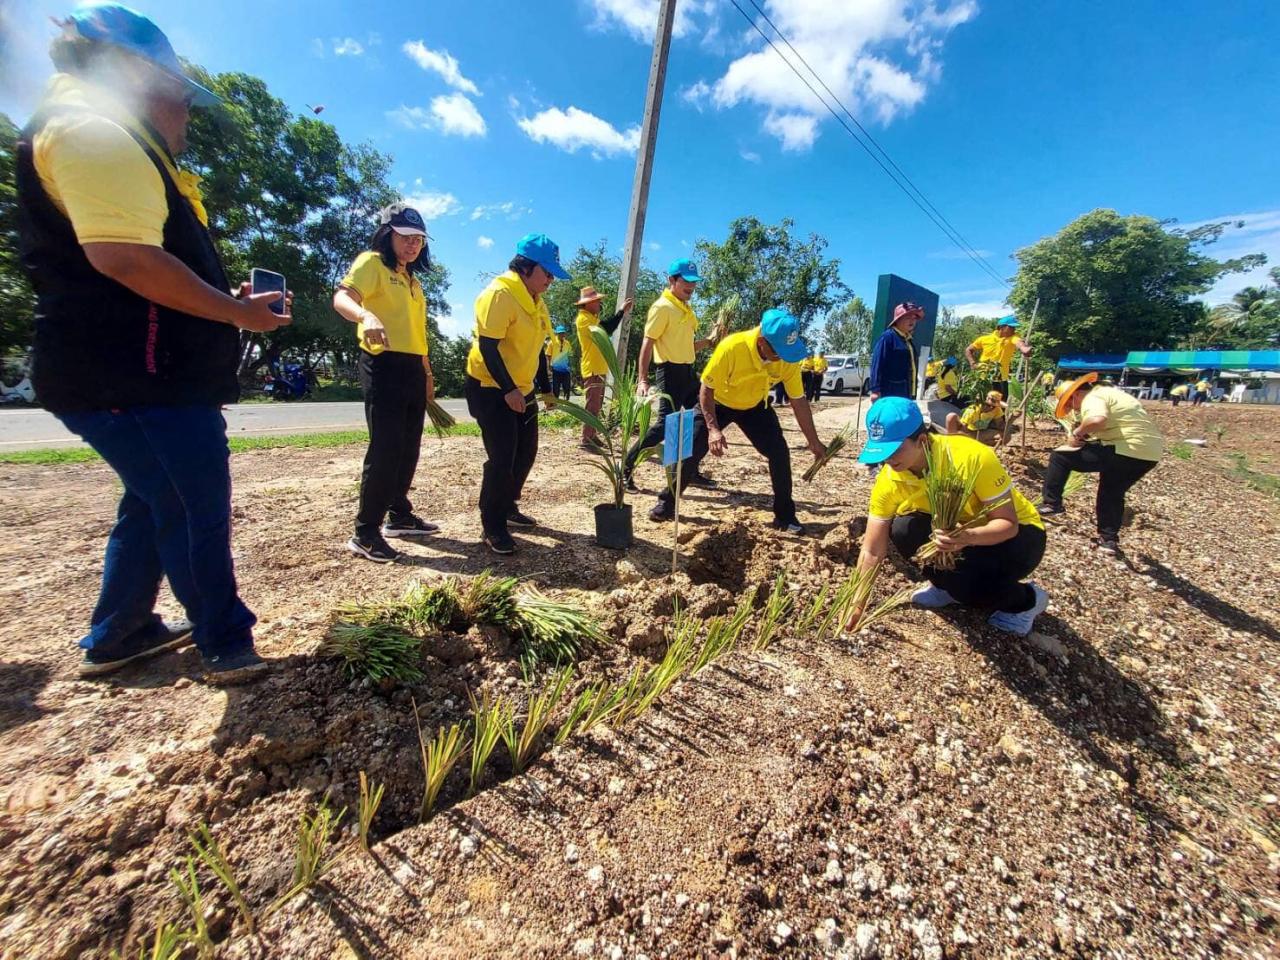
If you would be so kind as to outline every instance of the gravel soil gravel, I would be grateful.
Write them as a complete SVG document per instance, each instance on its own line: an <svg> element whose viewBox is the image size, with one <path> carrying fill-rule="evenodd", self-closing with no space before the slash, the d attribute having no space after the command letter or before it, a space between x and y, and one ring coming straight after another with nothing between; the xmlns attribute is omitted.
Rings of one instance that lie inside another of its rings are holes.
<svg viewBox="0 0 1280 960"><path fill-rule="evenodd" d="M427 731L468 717L468 690L520 696L525 684L511 639L493 628L428 637L423 681L405 686L353 680L317 653L342 603L395 598L412 580L501 569L594 613L610 639L583 659L573 689L662 657L676 603L704 618L762 605L779 571L800 608L855 561L871 478L846 455L796 490L805 536L772 532L765 464L735 430L727 456L706 464L718 487L691 490L682 507L678 575L669 576L676 530L645 517L661 474L643 466L635 505L637 545L624 554L594 546L591 507L607 495L570 431L547 429L522 508L540 521L508 559L480 548L476 498L484 455L478 438L425 439L414 500L441 533L408 546L404 564L379 567L345 554L363 449L255 451L234 456L235 554L244 597L259 616L258 649L274 663L265 679L225 690L205 685L191 649L96 680L78 679L76 641L90 616L119 486L106 466L0 467L0 944L3 958L132 957L161 918L189 922L168 873L191 852L187 833L204 821L222 845L259 924L250 935L226 893L200 868L217 957L847 957L1275 958L1280 916L1280 410L1227 404L1194 410L1151 405L1172 450L1134 490L1120 558L1092 547L1092 483L1070 500L1036 577L1052 601L1026 640L995 632L977 612L904 610L874 629L820 641L789 617L766 650L738 649L695 678L679 681L650 713L618 731L603 725L546 751L519 777L495 759L474 798L465 799L465 760L446 782L434 817L418 823L423 780L412 702ZM348 813L338 861L321 882L268 915L268 905L291 885L298 820L323 798L354 811L359 771L387 787L368 853L352 845ZM1045 427L1001 454L1021 489L1033 495L1059 433ZM823 400L816 422L828 437L852 416L850 401ZM918 575L896 557L878 590L899 590ZM799 475L810 460L789 412L782 413Z"/></svg>

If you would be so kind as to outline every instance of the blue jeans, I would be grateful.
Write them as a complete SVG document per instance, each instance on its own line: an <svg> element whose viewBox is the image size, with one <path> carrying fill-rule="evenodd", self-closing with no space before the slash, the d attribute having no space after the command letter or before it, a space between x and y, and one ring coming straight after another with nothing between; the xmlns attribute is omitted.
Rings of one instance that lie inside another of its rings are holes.
<svg viewBox="0 0 1280 960"><path fill-rule="evenodd" d="M80 641L81 648L110 650L128 637L159 622L153 611L162 576L167 577L173 592L194 625L193 640L205 657L235 654L252 648L255 617L238 596L230 546L231 486L225 422L217 406L142 406L121 410L59 414L60 421L92 447L116 471L125 489L106 549L101 590L88 635Z"/></svg>

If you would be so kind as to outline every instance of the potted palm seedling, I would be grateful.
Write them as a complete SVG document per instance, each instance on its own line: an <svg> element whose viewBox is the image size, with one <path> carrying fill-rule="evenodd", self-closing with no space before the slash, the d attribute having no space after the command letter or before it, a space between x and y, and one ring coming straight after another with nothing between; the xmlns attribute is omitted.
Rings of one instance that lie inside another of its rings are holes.
<svg viewBox="0 0 1280 960"><path fill-rule="evenodd" d="M599 443L590 453L596 458L592 462L608 479L612 493L612 501L594 506L597 544L608 548L625 549L633 543L632 506L625 501L626 453L631 444L639 441L648 431L653 413L649 399L638 394L635 368L622 369L609 335L601 327L593 326L589 332L604 357L610 373L602 415L598 416L572 401L561 401L556 407L595 430ZM641 451L637 463L642 462L660 448L655 446Z"/></svg>

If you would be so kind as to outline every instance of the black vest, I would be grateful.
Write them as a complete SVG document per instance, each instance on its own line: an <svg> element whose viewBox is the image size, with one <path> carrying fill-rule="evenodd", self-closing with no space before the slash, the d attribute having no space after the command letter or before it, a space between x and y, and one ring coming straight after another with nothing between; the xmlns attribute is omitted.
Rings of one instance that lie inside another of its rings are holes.
<svg viewBox="0 0 1280 960"><path fill-rule="evenodd" d="M220 405L238 400L239 330L228 324L202 319L152 303L92 268L74 233L71 222L46 194L34 165L32 146L35 136L53 116L92 111L56 107L37 112L17 142L16 171L21 259L37 295L32 381L42 406L55 413L125 408L140 405ZM157 168L165 187L168 213L163 232L163 249L184 263L203 281L224 292L230 288L211 236L178 189L161 158L138 134L128 131Z"/></svg>

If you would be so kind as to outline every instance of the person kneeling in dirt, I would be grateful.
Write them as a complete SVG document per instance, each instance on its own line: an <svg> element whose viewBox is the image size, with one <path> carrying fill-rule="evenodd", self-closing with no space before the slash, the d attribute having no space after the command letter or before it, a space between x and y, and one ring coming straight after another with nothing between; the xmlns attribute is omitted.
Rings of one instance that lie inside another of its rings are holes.
<svg viewBox="0 0 1280 960"><path fill-rule="evenodd" d="M82 649L81 675L100 675L195 641L209 682L238 683L269 666L254 651L254 616L238 595L231 546L231 477L226 426L220 407L239 399L240 331L269 332L291 322L289 312L272 312L280 293L252 294L247 282L234 295L209 230L197 179L174 160L185 150L192 107L215 107L219 98L187 77L168 39L151 20L118 3L81 6L61 26L50 50L57 72L14 150L21 257L36 292L33 381L45 408L97 452L119 477L123 493L107 544L100 593ZM165 623L153 610L164 577L191 621Z"/></svg>
<svg viewBox="0 0 1280 960"><path fill-rule="evenodd" d="M1163 438L1158 428L1137 399L1119 388L1096 384L1098 374L1090 373L1059 388L1055 417L1061 420L1078 411L1080 421L1068 441L1073 450L1056 450L1051 453L1043 484L1042 511L1047 518L1064 514L1062 501L1064 488L1071 472L1092 472L1100 474L1096 503L1097 547L1111 555L1119 552L1118 538L1123 519L1126 492L1157 464L1163 452Z"/></svg>
<svg viewBox="0 0 1280 960"><path fill-rule="evenodd" d="M885 465L876 478L870 497L866 527L857 568L868 571L884 560L891 542L909 563L932 536L943 553L955 555L953 569L927 564L923 570L931 585L914 591L912 603L934 610L956 603L992 612L987 622L998 629L1023 636L1030 634L1036 617L1046 609L1049 597L1041 587L1023 580L1037 568L1045 552L1046 533L1037 509L1013 487L1011 480L993 450L965 435L931 435L916 404L906 398L882 398L873 405L867 417L868 441L859 457L861 463ZM935 534L926 490L927 454L933 457L948 456L962 475L974 477L973 492L959 514L960 526L976 521L974 525L947 535ZM853 629L863 611L855 611L848 624Z"/></svg>
<svg viewBox="0 0 1280 960"><path fill-rule="evenodd" d="M705 430L695 428L691 463L695 468L708 451L719 457L728 449L722 430L735 422L768 463L773 494L774 528L801 535L805 530L798 520L793 495L790 451L775 410L766 401L771 386L776 383L784 387L801 430L816 460L827 452L816 433L809 404L804 396L800 364L809 351L798 335L799 321L784 309L766 310L758 327L730 335L719 343L702 374L698 410L694 417L705 421ZM671 519L674 514L674 495L670 489L663 491L649 517L657 522ZM682 471L682 487L687 485L689 473Z"/></svg>
<svg viewBox="0 0 1280 960"><path fill-rule="evenodd" d="M1002 440L1005 423L1006 409L1002 396L998 391L991 390L983 402L971 404L961 414L949 413L946 419L946 430L948 435L964 435L978 439L982 443L993 446L999 446Z"/></svg>

